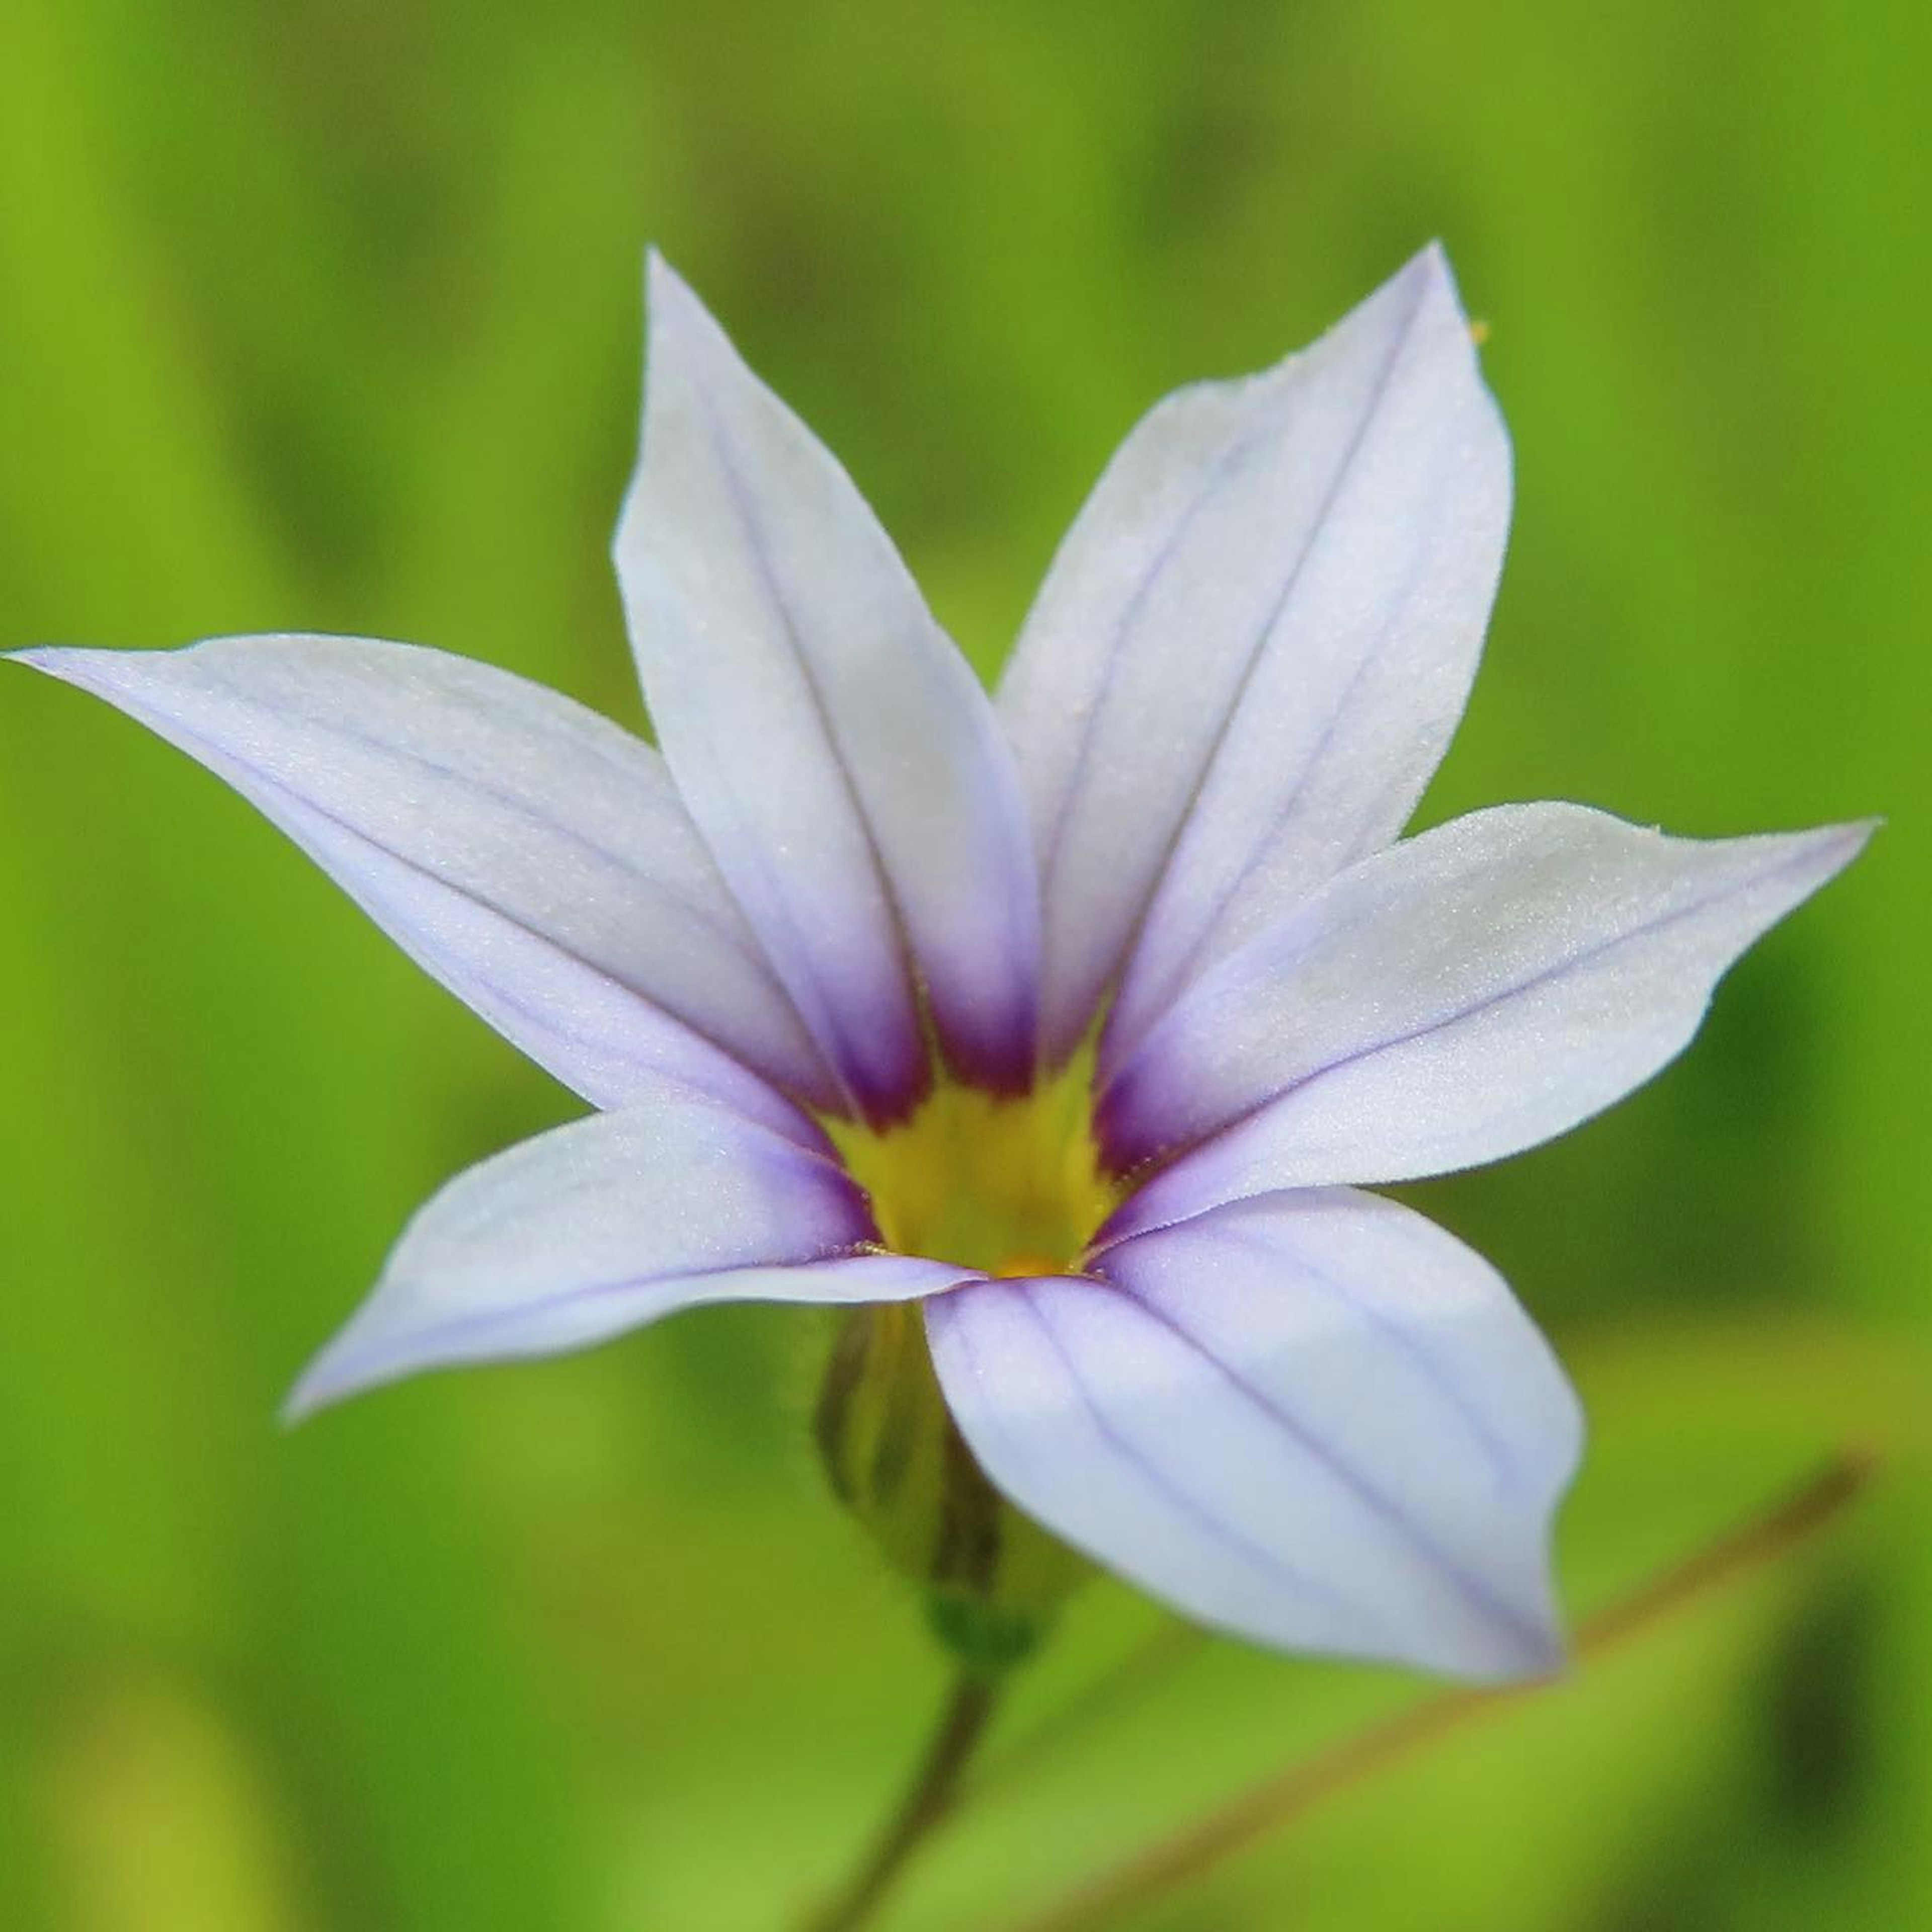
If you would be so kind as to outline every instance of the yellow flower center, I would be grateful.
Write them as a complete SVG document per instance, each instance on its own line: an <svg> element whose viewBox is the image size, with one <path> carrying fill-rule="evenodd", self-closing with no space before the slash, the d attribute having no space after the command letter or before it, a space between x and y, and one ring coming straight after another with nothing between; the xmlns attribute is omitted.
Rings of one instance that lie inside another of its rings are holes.
<svg viewBox="0 0 1932 1932"><path fill-rule="evenodd" d="M1102 1172L1091 1133L1091 1058L1084 1053L1059 1077L1020 1099L1004 1099L943 1080L910 1120L881 1134L845 1121L827 1125L851 1175L868 1191L884 1243L893 1250L954 1262L980 1272L1010 1276L1072 1271L1118 1198L1118 1190Z"/></svg>

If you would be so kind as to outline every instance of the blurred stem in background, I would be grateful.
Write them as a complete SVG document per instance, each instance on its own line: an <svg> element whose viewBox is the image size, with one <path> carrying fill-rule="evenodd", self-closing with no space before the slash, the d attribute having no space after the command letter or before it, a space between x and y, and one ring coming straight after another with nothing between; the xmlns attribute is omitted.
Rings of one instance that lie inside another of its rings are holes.
<svg viewBox="0 0 1932 1932"><path fill-rule="evenodd" d="M1264 1835L1290 1825L1324 1802L1544 1688L1532 1684L1444 1691L1263 1780L1199 1820L1076 1886L1012 1932L1091 1932L1196 1878ZM1802 1546L1854 1501L1874 1472L1869 1457L1846 1451L1766 1512L1720 1538L1583 1623L1574 1642L1574 1664L1587 1665L1646 1634L1658 1624Z"/></svg>

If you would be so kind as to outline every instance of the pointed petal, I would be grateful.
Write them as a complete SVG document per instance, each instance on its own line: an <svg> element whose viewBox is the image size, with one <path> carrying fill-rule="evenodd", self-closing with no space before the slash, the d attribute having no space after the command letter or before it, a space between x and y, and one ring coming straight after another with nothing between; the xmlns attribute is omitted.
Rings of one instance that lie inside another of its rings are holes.
<svg viewBox="0 0 1932 1932"><path fill-rule="evenodd" d="M1146 1184L1117 1217L1114 1232L1145 1227L1217 1200L1271 1188L1415 1178L1490 1161L1552 1138L1608 1106L1658 1071L1690 1041L1720 976L1756 938L1847 864L1870 836L1868 825L1712 841L1674 838L1579 806L1553 803L1503 807L1469 815L1393 848L1346 873L1203 980L1111 1078L1100 1113L1108 1157L1121 1168L1228 1130Z"/></svg>
<svg viewBox="0 0 1932 1932"><path fill-rule="evenodd" d="M865 1250L877 1236L865 1199L822 1142L813 1148L711 1101L664 1085L638 1104L557 1128L488 1160L449 1183L412 1219L368 1300L305 1372L289 1401L292 1417L424 1368L548 1354L586 1346L688 1306L727 1300L841 1303L904 1299L950 1285L961 1277L958 1268Z"/></svg>
<svg viewBox="0 0 1932 1932"><path fill-rule="evenodd" d="M650 340L642 454L616 537L616 558L635 650L657 733L683 796L781 976L862 1111L877 1121L905 1110L926 1078L918 998L923 989L942 1045L960 1070L988 1085L1017 1090L1033 1070L1038 900L1018 785L984 691L930 615L890 542L843 470L790 410L754 376L688 289L654 257L650 279Z"/></svg>
<svg viewBox="0 0 1932 1932"><path fill-rule="evenodd" d="M814 1101L831 1101L838 1090L725 890L650 747L566 698L494 668L423 647L338 637L272 636L218 639L172 652L47 649L19 653L26 662L111 702L218 773L302 845L424 967L555 1076L597 1105L620 1104L663 1072L755 1106L766 1079Z"/></svg>
<svg viewBox="0 0 1932 1932"><path fill-rule="evenodd" d="M1114 976L1126 969L1111 1024L1128 1045L1194 976L1299 897L1396 834L1436 765L1464 706L1500 566L1510 498L1508 448L1443 256L1430 249L1312 347L1254 379L1186 388L1158 406L1114 458L1054 562L998 697L1032 809L1046 911L1045 1029L1056 1057L1078 1040Z"/></svg>
<svg viewBox="0 0 1932 1932"><path fill-rule="evenodd" d="M1282 1648L1394 1661L1478 1678L1540 1674L1561 1660L1547 1568L1550 1519L1577 1464L1582 1423L1573 1394L1546 1346L1493 1269L1452 1237L1408 1209L1346 1190L1253 1201L1116 1247L1104 1259L1105 1278L976 1282L928 1302L926 1315L940 1382L962 1429L993 1481L1066 1540L1209 1624Z"/></svg>

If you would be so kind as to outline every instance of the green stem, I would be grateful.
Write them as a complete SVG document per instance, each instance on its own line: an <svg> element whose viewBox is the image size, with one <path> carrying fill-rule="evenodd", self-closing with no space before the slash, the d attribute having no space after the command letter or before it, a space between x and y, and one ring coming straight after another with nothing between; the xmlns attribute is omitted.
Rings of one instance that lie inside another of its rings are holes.
<svg viewBox="0 0 1932 1932"><path fill-rule="evenodd" d="M957 1794L962 1775L986 1731L997 1702L999 1685L996 1678L965 1670L956 1678L923 1757L872 1849L839 1894L806 1923L806 1932L854 1932L872 1918L914 1853L950 1812Z"/></svg>

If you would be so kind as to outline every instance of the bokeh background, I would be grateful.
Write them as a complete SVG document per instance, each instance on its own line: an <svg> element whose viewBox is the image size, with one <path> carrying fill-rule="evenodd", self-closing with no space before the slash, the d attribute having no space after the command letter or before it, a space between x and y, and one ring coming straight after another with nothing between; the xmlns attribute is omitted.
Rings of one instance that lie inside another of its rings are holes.
<svg viewBox="0 0 1932 1932"><path fill-rule="evenodd" d="M1539 1154L1413 1194L1502 1264L1564 1348L1593 1412L1594 1448L1562 1532L1569 1597L1588 1612L1760 1505L1850 1438L1884 1459L1870 1498L1829 1537L1121 1925L1697 1932L1932 1924L1932 1486L1927 1477L1929 698L1928 26L1922 8L1342 4L639 5L608 0L6 0L0 74L0 639L156 646L256 628L331 628L425 640L512 666L639 722L604 551L634 434L642 243L664 245L776 385L845 457L981 668L994 671L1059 531L1135 415L1183 380L1260 366L1314 333L1432 234L1449 243L1516 441L1520 512L1484 676L1426 817L1499 799L1562 795L1711 835L1886 812L1868 858L1736 970L1693 1056L1615 1114ZM910 1754L942 1682L914 1612L824 1496L802 1443L820 1329L803 1314L711 1311L572 1361L404 1385L285 1435L273 1412L294 1371L361 1294L406 1211L447 1174L573 1107L404 962L278 836L188 761L72 691L0 674L0 1924L76 1932L725 1932L784 1926L848 1862ZM916 1874L887 1924L996 1932L1076 1877L1424 1687L1207 1641L1175 1643L1115 1702L1029 1753L1023 1736L1162 1627L1129 1590L1094 1586L1018 1696L980 1799Z"/></svg>

